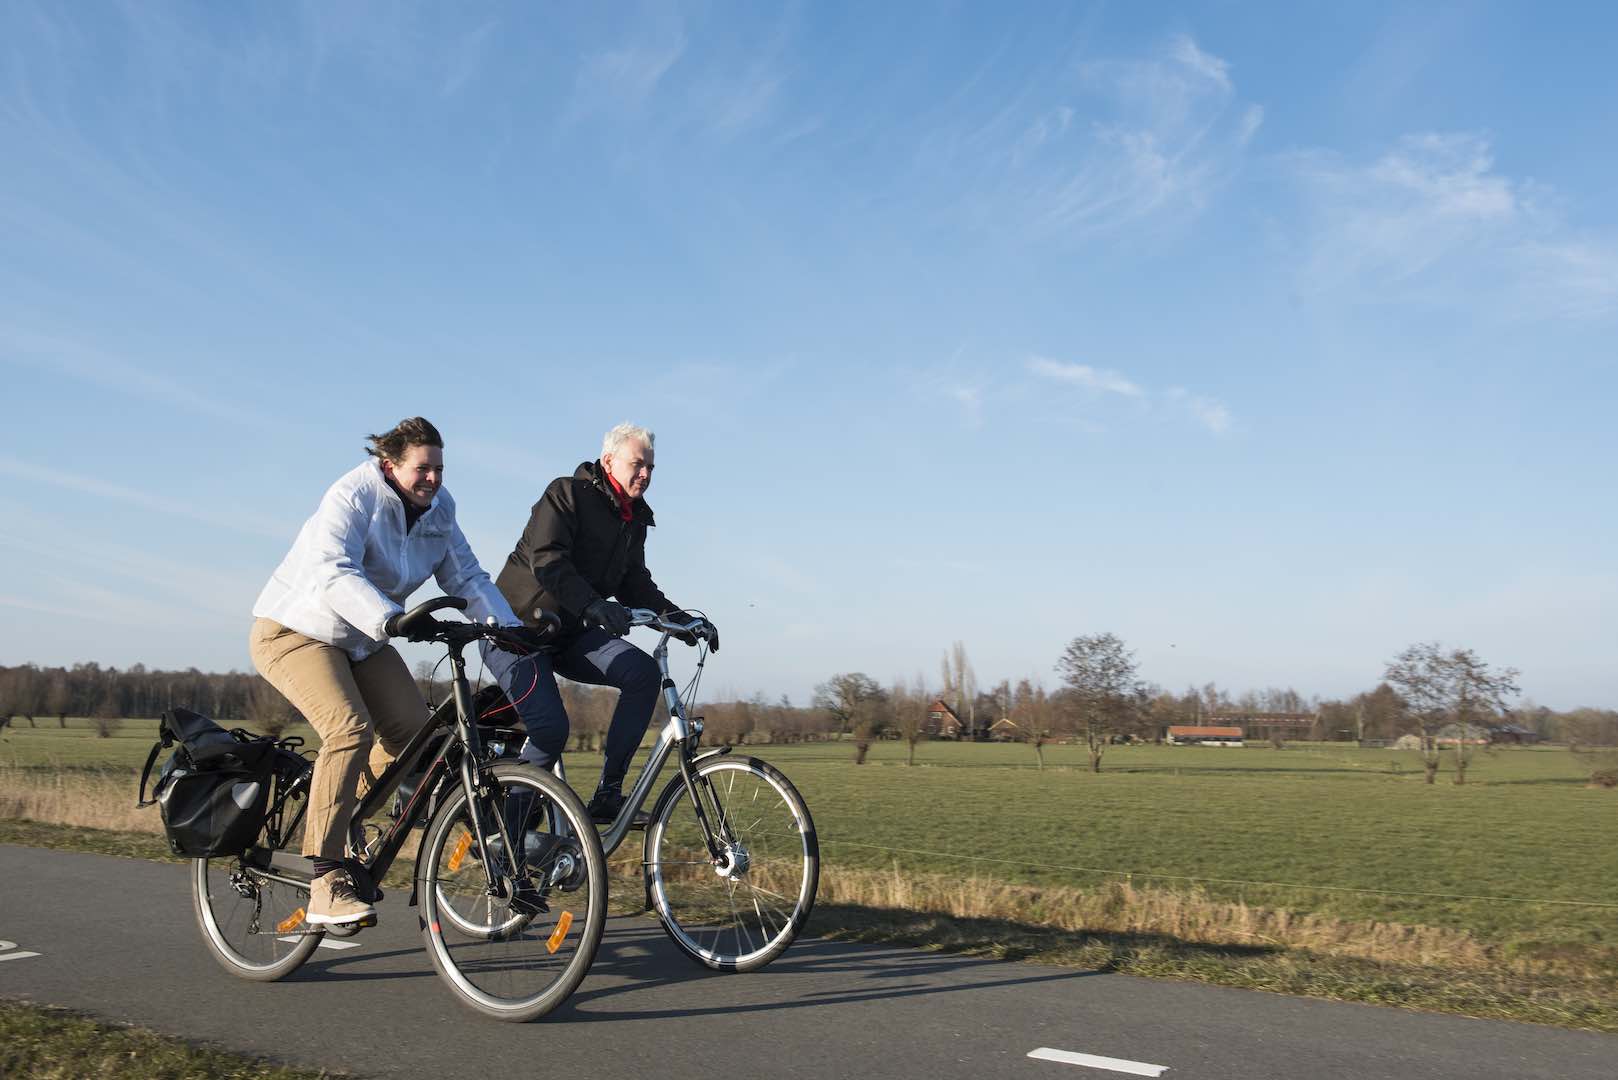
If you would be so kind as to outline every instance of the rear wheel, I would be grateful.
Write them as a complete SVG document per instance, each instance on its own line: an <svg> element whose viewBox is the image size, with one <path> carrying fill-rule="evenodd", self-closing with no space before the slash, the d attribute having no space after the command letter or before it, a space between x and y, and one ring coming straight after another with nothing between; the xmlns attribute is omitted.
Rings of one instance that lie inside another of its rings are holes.
<svg viewBox="0 0 1618 1080"><path fill-rule="evenodd" d="M781 954L797 936L811 912L818 884L818 844L812 820L800 795L782 773L761 760L726 755L700 759L692 768L705 815L722 843L718 859L710 853L684 777L674 779L660 797L647 830L644 871L653 905L669 937L694 960L719 971L744 972L759 969Z"/></svg>
<svg viewBox="0 0 1618 1080"><path fill-rule="evenodd" d="M445 795L429 823L417 869L417 894L421 903L426 947L436 969L465 1004L486 1016L520 1022L543 1016L567 999L590 968L605 925L607 892L605 861L596 832L577 795L552 774L520 763L498 763L490 769L495 794L476 812L459 786ZM473 812L482 813L481 830L473 829ZM474 839L482 831L488 850Z"/></svg>
<svg viewBox="0 0 1618 1080"><path fill-rule="evenodd" d="M307 772L302 777L277 779L290 785L288 793L280 799L252 849L240 856L194 859L191 865L191 880L195 914L204 940L215 959L230 973L254 981L277 981L299 968L315 950L325 934L312 929L303 921L309 896L308 885L274 872L269 865L273 850L288 846L298 834L306 804Z"/></svg>

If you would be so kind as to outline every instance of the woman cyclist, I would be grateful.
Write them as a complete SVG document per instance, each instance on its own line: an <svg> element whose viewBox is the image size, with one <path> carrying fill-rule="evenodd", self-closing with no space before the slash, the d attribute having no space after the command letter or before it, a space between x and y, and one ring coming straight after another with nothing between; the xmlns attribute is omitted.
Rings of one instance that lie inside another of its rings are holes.
<svg viewBox="0 0 1618 1080"><path fill-rule="evenodd" d="M374 919L374 908L359 896L339 861L349 856L351 820L365 790L428 719L426 704L402 657L386 640L393 635L405 600L431 575L446 594L468 599L467 617L513 627L523 625L475 558L455 520L455 503L442 485L443 441L435 427L422 417L412 417L380 435L369 435L368 459L342 476L329 488L254 604L250 651L255 668L311 723L321 740L308 802L303 853L315 862L315 874L305 918L309 924L337 924ZM540 635L528 629L516 635L538 647Z"/></svg>

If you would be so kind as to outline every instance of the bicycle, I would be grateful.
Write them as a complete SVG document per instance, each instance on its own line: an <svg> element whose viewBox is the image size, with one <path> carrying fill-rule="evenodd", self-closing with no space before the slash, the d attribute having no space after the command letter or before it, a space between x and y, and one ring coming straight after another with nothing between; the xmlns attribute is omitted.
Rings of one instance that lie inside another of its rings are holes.
<svg viewBox="0 0 1618 1080"><path fill-rule="evenodd" d="M400 636L445 644L452 667L451 693L370 789L353 817L352 858L343 862L360 893L374 902L381 894L377 886L419 822L426 825L417 847L411 904L418 907L425 946L439 975L463 1003L486 1016L518 1022L536 1019L566 1000L586 974L599 945L606 919L606 861L593 824L576 794L550 772L502 757L522 736L511 729L481 729L461 651L475 640L501 641L505 628L431 618L435 610L467 607L460 597L437 597L413 608L399 622ZM226 971L256 981L277 981L301 967L327 934L349 937L376 921L313 927L303 921L313 869L312 861L283 851L297 833L306 809L313 763L286 753L274 779L269 811L258 842L242 855L194 860L192 878L195 911L205 942ZM386 829L366 824L414 771L421 780L396 800Z"/></svg>
<svg viewBox="0 0 1618 1080"><path fill-rule="evenodd" d="M759 758L731 754L730 745L699 752L702 718L688 715L708 652L703 619L681 624L647 609L629 609L631 625L658 628L663 634L652 654L659 667L669 719L616 818L602 830L601 847L609 857L634 829L645 828L642 866L647 908L655 910L666 933L683 952L706 967L729 972L750 972L767 965L790 946L811 913L818 885L819 853L813 821L802 797L782 773ZM698 637L697 667L682 698L669 674L668 641L673 633ZM637 818L669 757L676 756L680 772L663 789L644 823Z"/></svg>

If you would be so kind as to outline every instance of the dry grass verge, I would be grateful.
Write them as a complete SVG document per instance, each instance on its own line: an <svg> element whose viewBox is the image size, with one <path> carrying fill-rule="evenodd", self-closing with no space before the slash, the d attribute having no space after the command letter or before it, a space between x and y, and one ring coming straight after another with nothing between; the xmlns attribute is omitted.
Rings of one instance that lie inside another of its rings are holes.
<svg viewBox="0 0 1618 1080"><path fill-rule="evenodd" d="M0 819L21 819L122 832L161 835L162 825L156 807L137 809L137 776L123 769L95 770L0 767Z"/></svg>
<svg viewBox="0 0 1618 1080"><path fill-rule="evenodd" d="M822 878L819 896L826 902L872 908L931 913L966 919L997 919L1060 930L1158 935L1197 944L1264 946L1355 958L1381 963L1429 965L1478 970L1500 963L1481 942L1465 931L1382 922L1359 922L1216 901L1197 891L1179 892L1136 887L1118 880L1090 890L1016 885L987 878L829 868Z"/></svg>

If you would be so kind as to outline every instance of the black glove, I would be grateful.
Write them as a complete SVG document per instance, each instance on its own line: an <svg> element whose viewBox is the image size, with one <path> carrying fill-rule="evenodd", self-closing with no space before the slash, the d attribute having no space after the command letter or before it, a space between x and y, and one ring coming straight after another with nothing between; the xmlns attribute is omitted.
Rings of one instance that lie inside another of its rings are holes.
<svg viewBox="0 0 1618 1080"><path fill-rule="evenodd" d="M695 618L699 625L691 631L671 631L672 636L690 646L696 646L701 638L705 638L709 641L712 652L718 652L718 637L717 630L709 620L701 616L694 617L686 611L676 610L665 615L665 618L675 622L688 623Z"/></svg>
<svg viewBox="0 0 1618 1080"><path fill-rule="evenodd" d="M519 655L527 655L544 650L552 641L549 633L522 625L523 626L503 627L493 638L494 644L502 650Z"/></svg>
<svg viewBox="0 0 1618 1080"><path fill-rule="evenodd" d="M410 628L408 632L401 635L400 625L407 613L401 611L390 615L384 625L384 633L390 637L403 636L413 642L432 641L432 632L438 625L437 621L430 617L419 619Z"/></svg>
<svg viewBox="0 0 1618 1080"><path fill-rule="evenodd" d="M632 629L628 611L624 606L613 601L601 599L589 604L583 612L584 618L599 625L613 636L622 637Z"/></svg>

